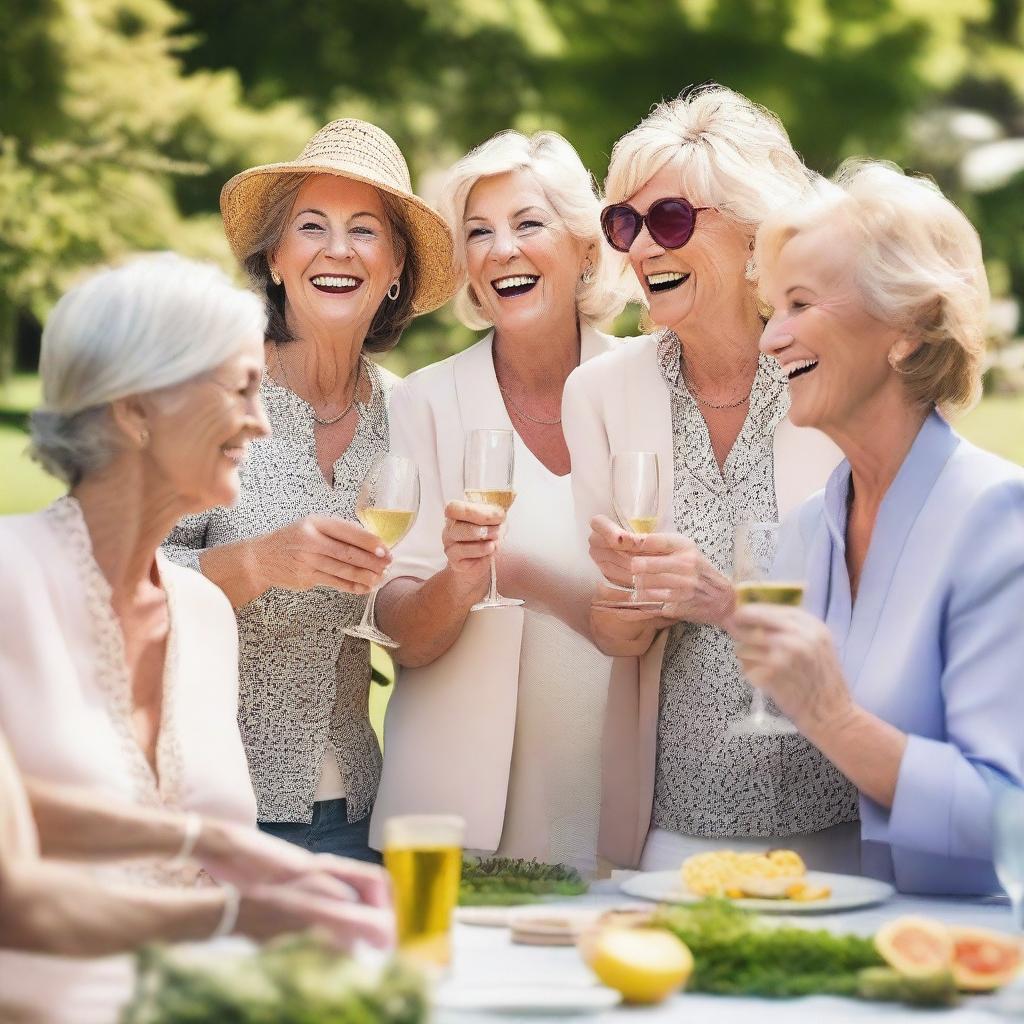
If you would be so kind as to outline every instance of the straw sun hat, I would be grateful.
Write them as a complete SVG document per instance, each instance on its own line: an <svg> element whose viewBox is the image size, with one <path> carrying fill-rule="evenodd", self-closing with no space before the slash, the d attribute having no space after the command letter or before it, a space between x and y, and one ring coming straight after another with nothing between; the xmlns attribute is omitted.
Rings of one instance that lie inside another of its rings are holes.
<svg viewBox="0 0 1024 1024"><path fill-rule="evenodd" d="M411 233L411 243L418 257L419 273L412 304L416 313L426 313L440 307L453 295L458 283L453 258L453 244L450 231L443 219L423 201L413 194L407 163L393 139L380 128L358 119L340 119L325 125L310 139L296 160L249 168L230 179L221 190L220 203L226 235L233 252L240 261L251 245L261 225L262 213L284 176L317 173L331 174L366 183L399 199L403 204Z"/></svg>

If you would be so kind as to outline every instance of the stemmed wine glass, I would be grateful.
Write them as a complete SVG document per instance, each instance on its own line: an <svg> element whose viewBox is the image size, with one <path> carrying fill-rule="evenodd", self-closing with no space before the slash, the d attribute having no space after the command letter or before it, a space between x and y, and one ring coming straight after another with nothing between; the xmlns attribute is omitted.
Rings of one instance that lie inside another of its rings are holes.
<svg viewBox="0 0 1024 1024"><path fill-rule="evenodd" d="M419 473L416 464L408 458L389 454L375 461L365 477L356 502L356 515L362 525L377 536L388 548L394 547L410 530L418 513L420 497ZM360 623L342 630L345 634L365 639L387 648L395 648L399 646L392 638L378 629L375 622L375 600L384 579L369 594Z"/></svg>
<svg viewBox="0 0 1024 1024"><path fill-rule="evenodd" d="M498 506L507 513L515 499L514 480L514 433L506 429L476 429L467 434L464 459L464 485L466 500L474 504ZM492 553L490 561L490 588L486 598L472 606L471 612L485 609L515 607L523 604L523 600L502 597L497 590L496 555Z"/></svg>
<svg viewBox="0 0 1024 1024"><path fill-rule="evenodd" d="M740 522L735 528L734 543L733 577L738 604L763 603L798 607L802 601L804 589L803 582L773 580L772 574L778 543L780 524L776 522L754 522ZM794 733L796 729L787 718L769 713L762 690L752 686L751 706L748 714L732 722L728 733L733 736L768 735L782 735Z"/></svg>
<svg viewBox="0 0 1024 1024"><path fill-rule="evenodd" d="M610 471L613 509L620 526L635 536L650 534L657 529L659 515L660 489L659 463L655 452L628 451L613 454L610 461ZM633 575L631 589L624 600L609 600L593 602L597 607L629 609L645 611L659 611L663 606L662 602L640 600L637 576Z"/></svg>

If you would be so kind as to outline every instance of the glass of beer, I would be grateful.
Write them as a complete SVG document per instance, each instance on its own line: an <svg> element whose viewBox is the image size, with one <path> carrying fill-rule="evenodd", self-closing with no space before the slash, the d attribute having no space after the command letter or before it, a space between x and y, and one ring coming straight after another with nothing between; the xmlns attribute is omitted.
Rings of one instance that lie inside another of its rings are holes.
<svg viewBox="0 0 1024 1024"><path fill-rule="evenodd" d="M461 874L462 846L465 824L460 817L436 815L411 815L390 818L385 822L383 855L385 866L391 876L396 917L399 950L402 954L427 966L446 967L451 960L451 919L457 901Z"/></svg>
<svg viewBox="0 0 1024 1024"><path fill-rule="evenodd" d="M734 540L733 580L738 604L766 603L799 607L803 602L804 582L790 580L782 581L773 578L780 526L779 522L741 522L736 526ZM751 706L747 715L732 722L729 731L730 735L781 735L796 732L795 728L787 718L769 712L762 691L752 686Z"/></svg>

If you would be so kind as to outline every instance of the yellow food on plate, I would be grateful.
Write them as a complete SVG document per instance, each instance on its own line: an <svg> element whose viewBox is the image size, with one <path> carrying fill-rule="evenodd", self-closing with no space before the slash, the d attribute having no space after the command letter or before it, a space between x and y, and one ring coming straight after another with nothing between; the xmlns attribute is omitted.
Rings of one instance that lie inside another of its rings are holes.
<svg viewBox="0 0 1024 1024"><path fill-rule="evenodd" d="M693 958L688 947L670 931L652 928L613 926L602 929L593 939L586 957L591 968L603 984L619 992L627 1003L645 1004L659 1003L684 986L693 970Z"/></svg>
<svg viewBox="0 0 1024 1024"><path fill-rule="evenodd" d="M691 856L684 861L681 870L683 882L696 895L725 897L735 899L746 897L808 901L827 898L830 894L828 887L806 884L806 867L801 857L792 850L772 850L767 853L741 852L730 850L717 850Z"/></svg>

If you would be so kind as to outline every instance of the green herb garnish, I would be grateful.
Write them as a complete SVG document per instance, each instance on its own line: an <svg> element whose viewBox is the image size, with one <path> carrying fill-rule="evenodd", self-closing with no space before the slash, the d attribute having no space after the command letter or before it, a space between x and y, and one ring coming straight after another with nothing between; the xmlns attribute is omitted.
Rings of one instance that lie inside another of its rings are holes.
<svg viewBox="0 0 1024 1024"><path fill-rule="evenodd" d="M576 869L563 865L549 865L533 860L494 857L481 859L466 858L463 862L459 899L460 905L481 905L504 906L531 903L550 896L574 896L587 892L587 886Z"/></svg>

